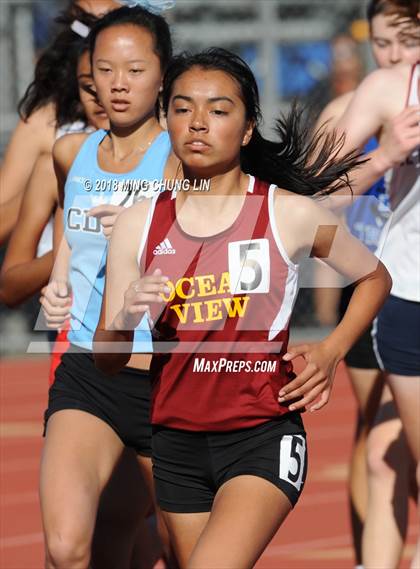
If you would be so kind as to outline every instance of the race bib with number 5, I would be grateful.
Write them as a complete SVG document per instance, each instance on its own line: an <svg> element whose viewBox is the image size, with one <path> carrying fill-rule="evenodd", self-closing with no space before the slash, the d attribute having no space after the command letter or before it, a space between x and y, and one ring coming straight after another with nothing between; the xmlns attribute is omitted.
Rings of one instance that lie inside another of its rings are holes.
<svg viewBox="0 0 420 569"><path fill-rule="evenodd" d="M230 242L228 246L228 258L230 281L231 294L248 293L268 293L270 284L270 267L269 244L268 239L257 239L253 240Z"/></svg>

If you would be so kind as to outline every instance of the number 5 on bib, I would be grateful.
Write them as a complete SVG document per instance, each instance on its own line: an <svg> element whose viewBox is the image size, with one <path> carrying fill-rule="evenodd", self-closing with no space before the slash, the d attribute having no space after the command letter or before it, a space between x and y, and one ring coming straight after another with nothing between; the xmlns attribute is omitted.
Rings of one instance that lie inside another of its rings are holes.
<svg viewBox="0 0 420 569"><path fill-rule="evenodd" d="M283 480L290 483L299 491L301 487L306 465L306 438L302 435L286 435L281 438L280 444L279 477Z"/></svg>
<svg viewBox="0 0 420 569"><path fill-rule="evenodd" d="M270 284L270 267L269 244L268 239L257 239L253 240L230 242L228 246L228 257L230 281L231 294L248 293L268 293Z"/></svg>

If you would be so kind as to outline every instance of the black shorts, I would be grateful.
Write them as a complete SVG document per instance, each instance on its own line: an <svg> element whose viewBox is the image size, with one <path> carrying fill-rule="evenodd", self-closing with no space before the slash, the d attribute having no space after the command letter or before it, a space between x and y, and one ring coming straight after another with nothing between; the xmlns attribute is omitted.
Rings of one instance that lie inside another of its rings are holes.
<svg viewBox="0 0 420 569"><path fill-rule="evenodd" d="M45 429L48 420L52 414L60 410L73 409L82 410L95 416L107 423L117 434L125 446L133 448L139 454L146 456L151 456L150 396L151 392L149 372L127 367L117 374L112 376L104 374L95 367L92 353L72 345L68 352L64 354L55 374L55 380L49 391L48 407L45 413Z"/></svg>
<svg viewBox="0 0 420 569"><path fill-rule="evenodd" d="M378 315L374 325L374 342L381 368L389 373L406 376L420 376L420 303L399 298L391 295L386 301Z"/></svg>
<svg viewBox="0 0 420 569"><path fill-rule="evenodd" d="M344 358L345 362L349 367L361 369L380 369L373 346L372 333L372 326L370 326L355 343ZM354 286L350 285L342 290L339 308L340 318L342 318L347 308L354 290Z"/></svg>
<svg viewBox="0 0 420 569"><path fill-rule="evenodd" d="M301 494L306 477L307 464L306 436L300 413L293 412L254 427L225 432L201 432L181 430L160 426L153 426L152 446L153 450L153 468L157 500L163 511L180 513L210 512L217 491L225 482L239 475L254 475L267 480L279 488L294 506Z"/></svg>

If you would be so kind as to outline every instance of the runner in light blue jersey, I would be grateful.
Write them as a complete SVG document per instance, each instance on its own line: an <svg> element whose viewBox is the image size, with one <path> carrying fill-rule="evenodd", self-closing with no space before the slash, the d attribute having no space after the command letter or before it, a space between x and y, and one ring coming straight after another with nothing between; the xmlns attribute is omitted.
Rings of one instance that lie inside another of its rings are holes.
<svg viewBox="0 0 420 569"><path fill-rule="evenodd" d="M73 296L71 311L70 329L68 336L70 343L91 351L93 335L98 322L104 287L107 244L99 219L88 214L93 207L108 204L126 207L154 191L155 186L146 183L163 178L165 166L170 152L170 141L166 131L157 135L137 166L128 172L116 174L103 170L100 166L97 158L99 145L108 136L106 131L100 130L89 136L83 144L69 172L65 186L64 211L65 236L71 250L70 265L70 283ZM147 320L145 318L137 331L134 351L146 353L153 352Z"/></svg>
<svg viewBox="0 0 420 569"><path fill-rule="evenodd" d="M163 75L172 54L170 32L165 19L140 7L124 7L107 14L92 30L89 36L93 76L97 95L110 120L110 131L101 130L89 135L70 135L62 138L54 147L54 161L62 201L56 225L56 239L62 233L64 238L57 257L52 281L45 292L43 303L47 321L53 327L62 327L64 320L70 317L69 348L56 372L55 381L50 390L46 418L46 437L41 470L41 502L48 564L55 567L90 566L92 539L99 498L126 446L135 449L146 480L151 490L151 429L149 419L150 398L149 367L151 344L147 322L141 323L136 338L136 351L127 367L113 378L95 369L91 351L93 334L98 321L104 287L107 241L117 215L126 207L155 189L149 182L174 177L177 162L172 155L168 136L159 123L158 97ZM126 532L126 556L105 560L108 567L132 566L132 552L140 524L151 505L145 486L142 499L135 498L139 503L139 512L130 532ZM154 560L143 558L135 564L152 568ZM123 531L116 522L115 539Z"/></svg>

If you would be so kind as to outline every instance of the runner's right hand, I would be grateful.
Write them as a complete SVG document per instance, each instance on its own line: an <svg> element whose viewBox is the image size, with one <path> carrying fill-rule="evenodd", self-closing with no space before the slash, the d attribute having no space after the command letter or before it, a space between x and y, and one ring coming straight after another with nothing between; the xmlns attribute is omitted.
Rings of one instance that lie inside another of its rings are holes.
<svg viewBox="0 0 420 569"><path fill-rule="evenodd" d="M70 289L68 283L63 281L52 281L41 290L41 296L40 300L45 318L47 324L49 328L58 330L62 328L70 316L70 309L72 301L70 293Z"/></svg>
<svg viewBox="0 0 420 569"><path fill-rule="evenodd" d="M124 331L133 330L138 326L145 313L150 313L151 304L156 303L162 305L165 301L161 294L167 294L171 291L167 286L168 277L162 275L161 269L155 269L152 275L144 277L132 282L124 294L124 303L123 307L116 317L111 327L116 330Z"/></svg>
<svg viewBox="0 0 420 569"><path fill-rule="evenodd" d="M390 168L400 165L415 148L420 145L420 105L407 107L384 126L381 136L379 149L383 154Z"/></svg>

